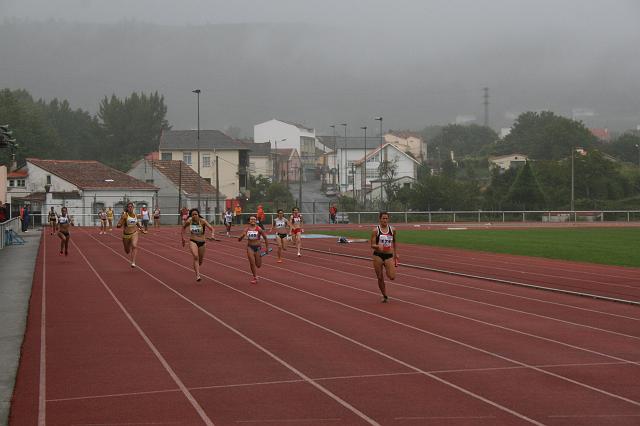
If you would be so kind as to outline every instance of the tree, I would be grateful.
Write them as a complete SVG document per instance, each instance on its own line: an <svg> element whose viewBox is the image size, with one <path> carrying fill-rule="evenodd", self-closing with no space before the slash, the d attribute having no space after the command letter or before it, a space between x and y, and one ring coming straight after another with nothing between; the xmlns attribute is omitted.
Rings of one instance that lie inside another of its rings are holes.
<svg viewBox="0 0 640 426"><path fill-rule="evenodd" d="M520 169L506 196L505 201L506 208L510 208L522 210L531 210L542 209L546 207L546 203L544 194L533 172L529 162L526 162Z"/></svg>
<svg viewBox="0 0 640 426"><path fill-rule="evenodd" d="M524 154L535 160L559 160L566 157L575 147L590 148L596 144L597 140L583 124L555 114L549 111L541 112L527 112L522 114L517 118L510 134L506 136L504 140L494 146L494 154L506 154L519 153Z"/></svg>
<svg viewBox="0 0 640 426"><path fill-rule="evenodd" d="M441 152L446 153L453 152L456 160L467 156L476 156L488 149L499 136L490 128L473 124L465 126L456 124L452 124L442 128L439 134L435 135L431 139L433 147L438 147Z"/></svg>
<svg viewBox="0 0 640 426"><path fill-rule="evenodd" d="M106 138L106 142L101 153L105 163L121 170L127 170L131 164L143 155L158 149L161 132L169 127L166 117L167 108L164 103L164 97L156 92L150 95L134 93L122 101L114 95L109 98L105 97L100 103L98 115Z"/></svg>
<svg viewBox="0 0 640 426"><path fill-rule="evenodd" d="M635 134L628 132L619 137L611 143L603 146L601 150L623 161L626 161L640 167L640 135Z"/></svg>

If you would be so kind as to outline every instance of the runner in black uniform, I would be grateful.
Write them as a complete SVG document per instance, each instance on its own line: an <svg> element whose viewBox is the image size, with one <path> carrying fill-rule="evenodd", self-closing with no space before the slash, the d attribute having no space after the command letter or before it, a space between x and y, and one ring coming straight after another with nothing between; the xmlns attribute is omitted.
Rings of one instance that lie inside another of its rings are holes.
<svg viewBox="0 0 640 426"><path fill-rule="evenodd" d="M394 281L396 272L395 268L398 260L396 238L396 232L388 223L389 215L386 211L379 214L379 224L372 231L370 242L371 248L374 250L373 255L373 265L378 281L378 285L382 295L382 302L387 303L388 299L384 277L384 269L388 278Z"/></svg>
<svg viewBox="0 0 640 426"><path fill-rule="evenodd" d="M193 267L196 274L196 281L201 281L200 272L199 268L203 262L206 249L205 231L208 227L211 231L211 238L214 239L214 228L208 221L200 216L198 208L192 208L190 211L190 217L185 222L181 233L182 241L182 245L185 246L184 230L189 227L190 233L190 238L189 245L191 253L193 257Z"/></svg>
<svg viewBox="0 0 640 426"><path fill-rule="evenodd" d="M276 240L278 248L277 255L277 263L282 263L282 251L286 251L286 247L285 242L288 235L289 221L284 217L284 213L282 209L277 209L277 216L273 218L271 227L270 232L276 231Z"/></svg>

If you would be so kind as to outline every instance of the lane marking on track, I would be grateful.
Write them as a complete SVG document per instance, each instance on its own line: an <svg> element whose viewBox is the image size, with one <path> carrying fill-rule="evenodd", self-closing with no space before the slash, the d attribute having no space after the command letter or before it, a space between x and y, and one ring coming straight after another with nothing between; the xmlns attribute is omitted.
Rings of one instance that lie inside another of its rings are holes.
<svg viewBox="0 0 640 426"><path fill-rule="evenodd" d="M177 291L160 279L143 268L138 265L137 269L144 273L176 295L191 305L255 347L282 365L301 378L306 382L320 391L366 422L373 425L380 425L374 420L314 380L269 350L213 314L198 304ZM117 256L126 260L126 258L109 246L89 235L92 239L110 250ZM205 274L201 274L202 278L207 278ZM132 317L130 321L134 321Z"/></svg>
<svg viewBox="0 0 640 426"><path fill-rule="evenodd" d="M398 271L397 270L396 277L407 277L423 281L426 281L483 292L496 294L509 297L569 308L592 313L635 321L640 321L640 318L617 314L556 302L508 293L500 291L481 288L475 286L456 283L428 277L423 277ZM398 285L406 288L433 293L449 297L459 297L436 291L423 289L406 284L401 284L396 280L392 285ZM362 269L370 269L370 265L356 264L338 260L332 260L336 264L355 266ZM608 329L603 331L630 337L636 337L638 336L626 335ZM316 259L321 260L326 258L311 256L307 256L306 259ZM342 273L363 277L363 275L344 271ZM465 298L465 300L476 303L487 303ZM288 259L289 261L303 263L295 259ZM319 268L332 269L319 265L314 265ZM533 315L540 315L524 311L521 312ZM551 317L546 317L554 320L565 321ZM586 325L575 323L585 327L591 327ZM504 309L510 309L512 308L501 307Z"/></svg>
<svg viewBox="0 0 640 426"><path fill-rule="evenodd" d="M46 239L45 232L43 229L41 237L43 250L42 283L41 311L40 350L39 381L38 414L38 425L42 426L46 425Z"/></svg>
<svg viewBox="0 0 640 426"><path fill-rule="evenodd" d="M419 368L358 341L322 325L312 321L278 306L224 283L209 276L201 273L202 277L208 279L273 308L284 313L341 338L370 351L377 354L382 357L395 362L445 385L457 390L475 399L477 399L500 410L526 421L536 425L543 426L543 424L522 414L491 400ZM144 268L138 268L160 283L168 289L195 307L216 320L220 321L219 319L202 307L170 286L143 269ZM190 270L189 268L170 259L152 252L149 250L142 248L143 250L177 265L183 269ZM110 250L120 257L124 258L109 246L90 236L92 239ZM263 278L274 283L287 286L274 280ZM230 328L235 332L243 336L240 332ZM368 314L375 315L368 312L362 311ZM256 341L252 344L259 345ZM328 300L330 300L320 296L316 296ZM350 308L358 310L357 308L350 307Z"/></svg>
<svg viewBox="0 0 640 426"><path fill-rule="evenodd" d="M409 328L414 330L497 358L576 385L610 397L624 401L639 407L640 402L607 391L523 362L515 360L510 358L436 333L377 314L304 290L294 287L272 279L262 277L263 281L269 281L273 283L341 306ZM305 318L270 303L264 300L235 288L211 277L201 274L202 276L233 290L315 326L353 342L410 368L444 383L449 384L446 380L427 372L384 353ZM603 354L583 348L575 347L575 349L581 350L634 365L638 365L638 362L626 360L611 355ZM337 283L332 281L300 273L296 273L312 278L333 283L337 285L369 293L373 292ZM184 269L190 270L186 266L144 248L143 250L177 265ZM245 274L250 274L244 270L214 261L209 261L225 267L236 270ZM450 385L464 392L475 395L471 392L450 382ZM429 307L423 307L456 316L466 317ZM412 305L423 306L412 302L402 301ZM160 244L173 250L180 250L173 247ZM468 318L472 321L484 323L485 322ZM531 335L540 339L547 340L539 336ZM499 328L502 326L492 325ZM552 342L563 343L551 340ZM523 334L527 333L516 331ZM287 271L292 272L289 268ZM279 269L283 268L273 267Z"/></svg>
<svg viewBox="0 0 640 426"><path fill-rule="evenodd" d="M492 277L487 277L483 276L452 271L442 269L409 264L404 263L400 263L400 266L404 267L436 272L449 275L469 278L493 282L521 287L554 292L559 293L602 300L640 306L640 301L622 299L589 293L575 291L519 282L515 281ZM370 260L370 257L340 253L324 250L309 248L305 248L305 250L333 255L336 256L347 257L366 260Z"/></svg>
<svg viewBox="0 0 640 426"><path fill-rule="evenodd" d="M189 391L181 380L169 364L132 316L106 283L84 254L73 240L72 243L75 247L80 255L84 260L120 309L146 343L170 376L182 392L185 397L191 404L202 420L207 425L213 426L214 424L197 401Z"/></svg>
<svg viewBox="0 0 640 426"><path fill-rule="evenodd" d="M109 398L113 398L180 392L179 388L161 390L112 394L78 396L74 397L51 399L47 399L47 403L63 402L79 400ZM265 386L287 384L304 383L303 379L294 379L290 380L278 380L258 382L238 383L231 384L188 387L189 391L249 387ZM313 379L320 382L325 381L340 381L356 379L357 380L370 378L395 377L417 375L422 375L418 372L412 371L410 372L384 373L341 376L313 377ZM499 372L513 370L525 370L527 367L517 366L510 366L508 367L497 367L458 369L434 370L426 370L432 374L466 373L477 372ZM620 362L611 362L607 363L583 363L534 365L539 368L565 368L576 367L581 368L588 367L609 366L626 365L628 363Z"/></svg>
<svg viewBox="0 0 640 426"><path fill-rule="evenodd" d="M281 424L292 423L308 423L329 422L337 422L343 420L340 418L297 418L295 419L262 419L240 420L236 420L235 423L245 423L243 424L252 423L264 424L273 423Z"/></svg>

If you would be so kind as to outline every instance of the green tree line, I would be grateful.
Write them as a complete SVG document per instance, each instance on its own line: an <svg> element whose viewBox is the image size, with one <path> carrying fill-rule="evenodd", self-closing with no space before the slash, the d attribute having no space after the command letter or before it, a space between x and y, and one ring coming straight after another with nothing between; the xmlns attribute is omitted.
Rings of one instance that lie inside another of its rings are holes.
<svg viewBox="0 0 640 426"><path fill-rule="evenodd" d="M99 104L98 112L95 116L81 109L73 109L67 100L54 99L48 102L41 99L36 100L25 90L13 90L5 89L0 92L0 124L9 124L17 141L16 160L21 165L27 157L54 159L98 160L110 166L126 172L132 163L145 154L157 150L162 130L170 127L166 119L167 110L163 97L157 93L148 94L135 92L123 99L114 96L102 98ZM11 152L3 149L0 153L0 163L7 164L11 161Z"/></svg>

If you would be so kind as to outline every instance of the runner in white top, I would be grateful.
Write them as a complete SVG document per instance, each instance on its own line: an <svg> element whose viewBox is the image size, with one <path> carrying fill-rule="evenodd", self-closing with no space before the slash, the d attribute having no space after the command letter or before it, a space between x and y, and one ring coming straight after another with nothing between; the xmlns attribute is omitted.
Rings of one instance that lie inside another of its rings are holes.
<svg viewBox="0 0 640 426"><path fill-rule="evenodd" d="M382 295L382 302L387 303L388 299L384 277L384 269L388 278L394 281L396 272L395 268L398 260L396 238L396 232L388 223L390 215L386 212L379 213L379 225L372 230L370 241L371 248L374 250L373 255L373 265L378 281L378 285Z"/></svg>
<svg viewBox="0 0 640 426"><path fill-rule="evenodd" d="M277 255L277 263L282 263L282 251L286 251L285 242L288 235L289 224L288 220L284 217L284 213L282 209L277 209L277 216L273 218L271 227L270 232L273 232L275 229L276 240L278 248Z"/></svg>
<svg viewBox="0 0 640 426"><path fill-rule="evenodd" d="M289 225L291 229L291 233L293 241L297 249L297 256L300 257L302 245L301 240L301 234L303 231L303 219L297 207L292 208L292 215L290 216Z"/></svg>
<svg viewBox="0 0 640 426"><path fill-rule="evenodd" d="M233 214L231 210L232 209L226 209L226 210L222 215L222 220L225 226L226 230L226 237L230 237L231 226L233 221Z"/></svg>

